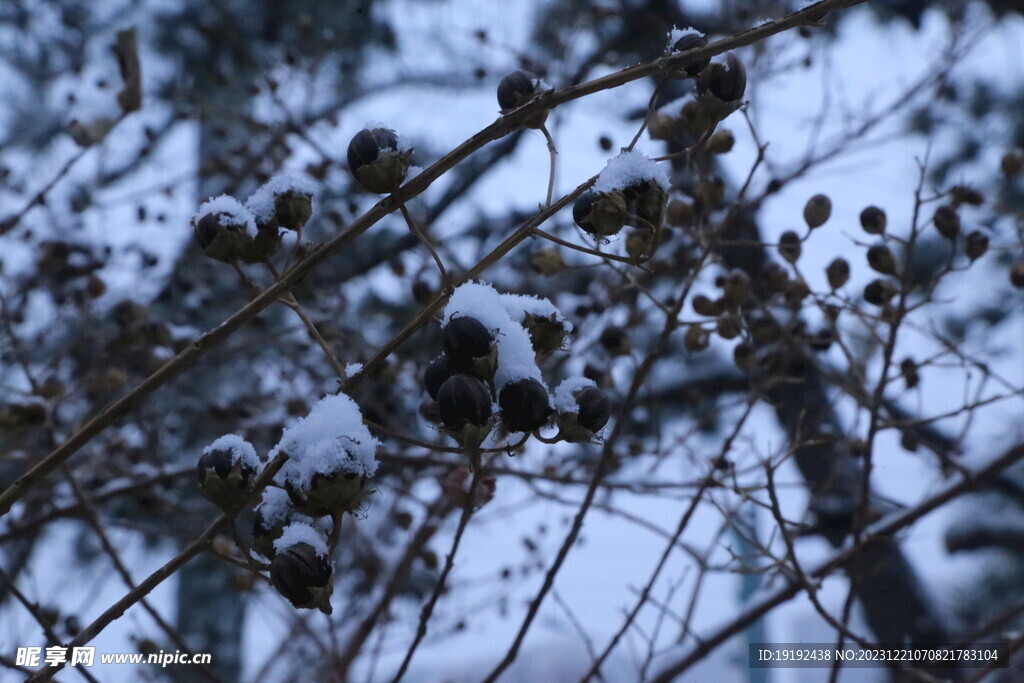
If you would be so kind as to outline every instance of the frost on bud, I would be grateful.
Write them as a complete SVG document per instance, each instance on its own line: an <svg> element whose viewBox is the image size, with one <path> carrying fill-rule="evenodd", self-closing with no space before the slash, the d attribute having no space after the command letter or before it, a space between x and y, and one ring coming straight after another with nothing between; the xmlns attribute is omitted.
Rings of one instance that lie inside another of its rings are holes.
<svg viewBox="0 0 1024 683"><path fill-rule="evenodd" d="M550 398L546 389L537 379L525 378L509 382L503 386L499 393L498 401L501 412L502 421L510 432L533 432L546 424L551 416Z"/></svg>
<svg viewBox="0 0 1024 683"><path fill-rule="evenodd" d="M491 431L492 397L486 385L476 376L459 374L452 376L443 383L438 393L437 401L440 418L445 430L463 446L469 448L477 448Z"/></svg>
<svg viewBox="0 0 1024 683"><path fill-rule="evenodd" d="M199 246L207 257L227 263L232 263L239 260L249 260L254 240L258 234L256 223L251 213L238 201L227 195L222 195L202 203L191 222L195 237Z"/></svg>
<svg viewBox="0 0 1024 683"><path fill-rule="evenodd" d="M845 285L848 281L850 277L850 266L848 261L841 257L837 257L829 265L826 269L826 273L829 284L833 290L838 289Z"/></svg>
<svg viewBox="0 0 1024 683"><path fill-rule="evenodd" d="M733 53L727 53L725 61L712 63L702 70L697 80L696 89L702 103L707 109L712 119L721 120L725 118L740 106L746 88L746 73L744 65Z"/></svg>
<svg viewBox="0 0 1024 683"><path fill-rule="evenodd" d="M822 225L827 222L831 214L831 201L825 194L816 194L807 201L803 210L803 216L807 225L810 229L814 229Z"/></svg>
<svg viewBox="0 0 1024 683"><path fill-rule="evenodd" d="M865 286L863 294L866 301L874 305L881 306L886 304L898 293L898 289L895 284L888 280L882 279L875 279Z"/></svg>
<svg viewBox="0 0 1024 683"><path fill-rule="evenodd" d="M628 215L625 195L618 191L604 193L586 192L577 199L573 207L573 218L577 225L585 231L599 237L605 237L616 234L624 227Z"/></svg>
<svg viewBox="0 0 1024 683"><path fill-rule="evenodd" d="M271 583L295 608L316 608L328 615L332 612L330 597L333 591L333 569L326 546L312 527L298 522L287 526L282 535L274 544L276 552L271 563L270 572Z"/></svg>
<svg viewBox="0 0 1024 683"><path fill-rule="evenodd" d="M1000 166L1002 173L1008 176L1015 176L1024 171L1024 150L1019 149L1015 149L1007 152L1002 158Z"/></svg>
<svg viewBox="0 0 1024 683"><path fill-rule="evenodd" d="M1024 261L1018 261L1011 266L1010 273L1010 279L1011 283L1015 288L1024 289Z"/></svg>
<svg viewBox="0 0 1024 683"><path fill-rule="evenodd" d="M212 502L225 511L230 511L245 501L251 491L259 466L259 459L253 446L238 435L229 434L219 438L204 449L197 463L196 470L197 482L203 494Z"/></svg>
<svg viewBox="0 0 1024 683"><path fill-rule="evenodd" d="M960 219L955 208L950 205L942 205L935 212L933 219L936 228L940 234L948 240L955 240L960 231Z"/></svg>
<svg viewBox="0 0 1024 683"><path fill-rule="evenodd" d="M965 251L969 259L973 261L985 255L989 247L989 237L980 231L976 230L968 234L965 241Z"/></svg>
<svg viewBox="0 0 1024 683"><path fill-rule="evenodd" d="M456 508L464 508L468 501L473 475L469 467L465 466L460 466L451 470L445 477L442 485L445 494ZM479 509L492 500L496 489L496 477L481 474L478 479L476 487L473 493L473 509Z"/></svg>
<svg viewBox="0 0 1024 683"><path fill-rule="evenodd" d="M534 73L524 70L517 70L505 76L499 83L497 90L497 98L501 113L506 114L526 104L541 94L544 88L543 81ZM526 122L527 127L536 128L542 126L547 116L547 112L542 112L537 117Z"/></svg>
<svg viewBox="0 0 1024 683"><path fill-rule="evenodd" d="M713 154L725 154L732 150L736 141L733 133L729 129L724 129L718 131L711 136L707 144L707 151Z"/></svg>
<svg viewBox="0 0 1024 683"><path fill-rule="evenodd" d="M442 354L433 360L427 367L424 373L424 385L428 393L432 399L437 400L439 390L446 380L451 377L453 373L447 356Z"/></svg>
<svg viewBox="0 0 1024 683"><path fill-rule="evenodd" d="M610 416L610 403L605 393L590 379L579 377L565 379L556 389L554 402L557 413L557 421L560 437L569 443L580 443L590 441L607 423Z"/></svg>
<svg viewBox="0 0 1024 683"><path fill-rule="evenodd" d="M780 255L786 260L791 263L795 263L801 256L802 250L800 239L796 232L792 231L786 231L780 237L778 248Z"/></svg>
<svg viewBox="0 0 1024 683"><path fill-rule="evenodd" d="M497 349L494 336L478 319L467 316L453 316L442 330L442 347L451 369L455 373L470 373L484 379L493 377L497 362Z"/></svg>
<svg viewBox="0 0 1024 683"><path fill-rule="evenodd" d="M679 53L703 47L707 45L706 39L698 33L694 32L686 32L679 37L671 46L672 52ZM701 71L710 64L711 57L704 57L680 69L674 74L678 79L686 76L695 77L699 75Z"/></svg>
<svg viewBox="0 0 1024 683"><path fill-rule="evenodd" d="M873 245L868 249L867 256L867 260L870 267L877 272L886 275L895 275L897 268L896 260L891 250L886 245Z"/></svg>
<svg viewBox="0 0 1024 683"><path fill-rule="evenodd" d="M887 223L887 218L885 213L881 208L871 205L862 210L859 217L861 226L864 231L870 234L880 234L884 233Z"/></svg>
<svg viewBox="0 0 1024 683"><path fill-rule="evenodd" d="M396 131L383 127L361 129L350 141L347 152L347 160L350 171L362 187L371 192L379 194L388 194L396 190L406 178L409 167L409 159L413 150L401 143Z"/></svg>

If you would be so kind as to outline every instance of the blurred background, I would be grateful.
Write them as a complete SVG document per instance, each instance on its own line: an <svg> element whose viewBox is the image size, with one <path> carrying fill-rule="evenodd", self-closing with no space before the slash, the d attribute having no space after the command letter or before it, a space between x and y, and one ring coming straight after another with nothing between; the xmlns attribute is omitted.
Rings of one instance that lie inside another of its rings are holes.
<svg viewBox="0 0 1024 683"><path fill-rule="evenodd" d="M660 56L674 27L694 27L714 39L789 13L803 3L769 0L537 0L503 3L469 0L3 0L0 11L0 485L5 487L88 418L247 302L251 294L231 268L201 256L189 222L200 202L225 192L243 198L278 172L304 176L319 188L305 240L324 242L378 201L353 184L344 160L348 140L370 120L383 121L415 146L412 163L424 168L498 116L495 87L505 73L524 67L559 89ZM1024 295L1006 275L1024 256L1024 183L1000 161L1024 142L1024 9L1016 1L877 0L736 51L747 67L747 109L724 122L736 144L700 168L671 164L680 197L713 176L728 202L746 182L757 199L743 215L753 240L765 246L802 224L803 203L817 192L831 197L833 218L805 244L798 268L814 291L828 291L824 268L839 254L853 262L852 297L873 277L857 251L868 242L856 218L868 204L885 208L892 233L908 233L920 184L926 197L962 184L984 194L980 206L965 205L963 223L991 237L991 251L973 267L946 272L903 332L893 358L920 362L921 386L893 387L888 428L877 435L871 484L888 510L911 505L939 489L962 466L975 467L1024 439ZM19 646L47 644L43 632L12 586L67 640L127 591L90 519L97 515L135 583L149 575L210 524L215 510L194 487L195 460L204 445L224 433L243 433L264 455L290 423L339 381L291 311L273 306L105 432L0 520L0 654L8 664ZM418 550L399 591L343 673L333 664L373 605L452 463L393 433L451 447L420 412L422 371L440 346L433 324L395 352L382 372L354 394L367 418L384 427L376 492L363 513L343 525L332 617L298 612L245 571L205 553L152 593L149 604L194 651L214 653L212 669L115 665L92 671L99 680L388 680L400 663L450 543L453 516ZM612 473L505 681L577 680L616 631L643 587L707 463L745 411L750 385L723 339L696 354L678 336L630 413ZM480 681L507 650L574 515L602 446L534 443L503 463L495 498L473 518L448 587L406 681ZM969 635L1020 600L1024 568L1024 476L1006 476L999 485L920 520L893 548L882 575L852 611L850 628L897 640L927 629ZM741 495L740 482L700 506L638 617L603 669L605 681L643 680L782 580L761 550L781 547L770 511ZM544 367L550 382L585 371L621 402L641 354L655 343L662 323L644 293L670 296L692 263L696 243L677 227L648 273L603 266L587 255L530 239L484 275L500 290L548 296L576 326L571 342ZM395 213L307 276L294 291L342 363L365 363L439 290L434 263ZM548 185L548 151L541 132L521 129L475 153L408 205L455 272L464 272L537 210ZM841 328L847 351L825 350L804 390L755 405L732 449L735 470L758 478L757 461L796 445L809 409L847 449L867 428L858 388L848 386L850 356L877 379L881 346L869 323L852 315ZM556 198L595 173L634 137L658 81L643 80L567 103L546 122L557 146ZM684 680L825 681L829 670L748 670L746 642L833 641L836 636L804 595L778 608L682 676ZM785 517L807 523L797 550L806 567L830 555L826 487L790 460L776 474ZM173 651L179 647L138 604L93 640L99 652ZM108 106L122 86L113 45L127 27L137 31L142 107L122 118ZM948 242L928 234L911 262L923 283L952 259ZM652 131L636 147L653 158L693 143L686 133ZM850 583L839 573L824 581L818 597L833 614L843 613ZM658 92L654 106L676 116L692 81L670 79ZM886 680L887 671L842 671L840 681ZM568 210L546 228L568 238L575 236ZM695 290L711 294L717 270L708 269ZM613 345L608 329L627 330L629 348ZM88 492L92 506L83 506L71 482ZM0 680L22 680L16 669L1 669ZM601 248L625 254L624 237ZM809 311L807 325L821 326L821 311Z"/></svg>

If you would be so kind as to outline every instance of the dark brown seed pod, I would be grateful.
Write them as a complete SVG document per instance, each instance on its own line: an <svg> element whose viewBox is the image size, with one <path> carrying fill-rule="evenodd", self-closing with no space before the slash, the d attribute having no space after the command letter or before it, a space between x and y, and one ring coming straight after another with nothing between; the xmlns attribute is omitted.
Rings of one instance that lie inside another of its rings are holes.
<svg viewBox="0 0 1024 683"><path fill-rule="evenodd" d="M360 130L350 141L347 152L349 170L362 187L371 192L381 194L387 194L396 190L404 181L408 173L409 161L412 151L401 146L396 132L387 128L380 127Z"/></svg>
<svg viewBox="0 0 1024 683"><path fill-rule="evenodd" d="M1024 261L1019 261L1012 265L1010 272L1010 279L1011 283L1015 288L1024 289Z"/></svg>
<svg viewBox="0 0 1024 683"><path fill-rule="evenodd" d="M488 425L492 414L492 398L489 390L482 380L473 375L452 375L440 386L437 399L439 414L443 425L450 430L460 430L466 425L481 427Z"/></svg>
<svg viewBox="0 0 1024 683"><path fill-rule="evenodd" d="M277 553L271 563L270 574L272 585L296 608L318 608L327 614L331 614L330 596L333 590L333 569L329 557L306 543L297 543Z"/></svg>
<svg viewBox="0 0 1024 683"><path fill-rule="evenodd" d="M424 385L430 397L436 401L440 389L444 382L454 374L452 370L447 356L443 354L433 360L427 367L424 373Z"/></svg>
<svg viewBox="0 0 1024 683"><path fill-rule="evenodd" d="M965 252L970 260L973 261L985 255L989 247L989 237L980 231L976 230L968 234L965 240Z"/></svg>
<svg viewBox="0 0 1024 683"><path fill-rule="evenodd" d="M889 302L899 291L896 285L889 280L881 279L875 279L865 286L864 293L864 299L869 303L879 306L883 306Z"/></svg>
<svg viewBox="0 0 1024 683"><path fill-rule="evenodd" d="M528 102L539 94L542 88L541 79L534 73L524 70L517 70L503 77L499 83L497 90L497 100L503 113L514 110Z"/></svg>
<svg viewBox="0 0 1024 683"><path fill-rule="evenodd" d="M895 275L897 267L895 258L891 250L886 245L873 245L868 249L867 256L867 260L870 267L877 272L886 275Z"/></svg>
<svg viewBox="0 0 1024 683"><path fill-rule="evenodd" d="M699 315L709 317L716 317L722 312L721 307L717 302L704 295L698 295L693 298L692 303L693 310Z"/></svg>
<svg viewBox="0 0 1024 683"><path fill-rule="evenodd" d="M684 336L684 345L687 351L694 353L702 351L708 348L710 341L710 334L699 325L691 325Z"/></svg>
<svg viewBox="0 0 1024 683"><path fill-rule="evenodd" d="M795 263L800 258L802 250L799 235L793 231L786 231L780 237L778 248L780 255L786 260L791 263Z"/></svg>
<svg viewBox="0 0 1024 683"><path fill-rule="evenodd" d="M803 216L807 225L810 229L814 229L824 224L830 218L831 212L831 201L825 194L816 194L807 201L803 210Z"/></svg>
<svg viewBox="0 0 1024 683"><path fill-rule="evenodd" d="M959 216L955 208L950 205L942 205L935 212L933 219L936 228L941 235L949 240L954 240L959 233L961 224Z"/></svg>
<svg viewBox="0 0 1024 683"><path fill-rule="evenodd" d="M826 269L826 273L829 284L833 290L838 289L845 285L848 281L850 277L850 266L848 261L841 257L837 257L829 265Z"/></svg>
<svg viewBox="0 0 1024 683"><path fill-rule="evenodd" d="M577 199L573 207L573 218L577 225L590 234L600 237L606 237L619 233L625 225L628 214L625 196L620 191L606 193L586 192Z"/></svg>
<svg viewBox="0 0 1024 683"><path fill-rule="evenodd" d="M718 62L710 64L700 72L697 82L697 92L701 95L712 95L722 102L730 103L740 101L745 93L746 81L746 73L744 65L733 53L727 53L724 63Z"/></svg>
<svg viewBox="0 0 1024 683"><path fill-rule="evenodd" d="M695 32L687 32L674 42L672 48L672 52L679 53L707 46L707 40L701 35ZM677 74L678 78L684 74L690 77L695 77L699 75L701 71L709 65L711 61L710 56L698 60L682 68Z"/></svg>
<svg viewBox="0 0 1024 683"><path fill-rule="evenodd" d="M510 432L532 432L544 426L548 421L552 412L549 395L543 385L535 379L529 378L507 383L499 392L499 404L502 420Z"/></svg>
<svg viewBox="0 0 1024 683"><path fill-rule="evenodd" d="M884 233L887 223L887 218L885 212L880 208L876 206L867 206L860 214L860 222L862 229L870 234L880 234Z"/></svg>

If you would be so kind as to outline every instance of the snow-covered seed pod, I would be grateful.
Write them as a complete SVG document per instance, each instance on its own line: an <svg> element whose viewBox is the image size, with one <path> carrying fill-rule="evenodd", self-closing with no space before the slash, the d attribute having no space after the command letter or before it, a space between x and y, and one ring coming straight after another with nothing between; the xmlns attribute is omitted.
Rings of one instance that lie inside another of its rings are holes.
<svg viewBox="0 0 1024 683"><path fill-rule="evenodd" d="M494 335L478 320L470 316L453 316L442 329L441 342L450 367L453 372L474 374L483 379L490 379L494 373L497 361L497 351Z"/></svg>
<svg viewBox="0 0 1024 683"><path fill-rule="evenodd" d="M286 526L281 536L274 544L275 553L270 568L270 577L273 585L294 607L308 609L316 608L328 615L332 612L330 598L333 591L333 568L326 545L314 528L301 522Z"/></svg>
<svg viewBox="0 0 1024 683"><path fill-rule="evenodd" d="M615 191L606 193L586 192L577 199L573 207L573 218L575 223L585 231L598 237L606 237L616 234L621 231L625 224L628 214L625 196L621 192Z"/></svg>
<svg viewBox="0 0 1024 683"><path fill-rule="evenodd" d="M301 230L312 216L315 186L310 181L285 174L281 174L274 177L254 192L246 201L246 207L253 215L261 231L271 230L278 235L280 227L286 230Z"/></svg>
<svg viewBox="0 0 1024 683"><path fill-rule="evenodd" d="M207 257L228 263L244 260L251 248L258 232L255 220L250 212L237 200L227 195L221 195L203 203L191 221L195 237L199 246Z"/></svg>
<svg viewBox="0 0 1024 683"><path fill-rule="evenodd" d="M881 208L872 205L865 208L860 214L859 218L862 229L869 234L883 234L886 228L887 220L885 212Z"/></svg>
<svg viewBox="0 0 1024 683"><path fill-rule="evenodd" d="M821 194L816 194L807 201L803 210L803 216L807 225L811 229L817 228L827 222L831 214L831 201L828 196Z"/></svg>
<svg viewBox="0 0 1024 683"><path fill-rule="evenodd" d="M260 465L259 459L253 446L236 434L230 434L221 437L205 448L197 461L196 470L197 482L204 496L223 510L228 511L243 503L250 493Z"/></svg>
<svg viewBox="0 0 1024 683"><path fill-rule="evenodd" d="M269 560L275 556L274 542L280 538L285 528L293 523L300 522L316 527L329 522L329 518L322 518L314 522L312 518L298 511L286 490L276 486L268 486L263 491L260 504L254 509L251 532L254 549Z"/></svg>
<svg viewBox="0 0 1024 683"><path fill-rule="evenodd" d="M361 130L350 141L347 152L347 159L350 171L359 184L368 191L379 194L388 194L395 191L404 181L408 173L412 149L403 144L395 131L384 127L372 127Z"/></svg>
<svg viewBox="0 0 1024 683"><path fill-rule="evenodd" d="M718 62L709 65L700 72L697 83L697 91L702 96L711 95L724 103L735 103L740 101L745 93L746 81L746 73L744 65L733 53L727 53L724 63Z"/></svg>
<svg viewBox="0 0 1024 683"><path fill-rule="evenodd" d="M530 377L506 383L499 393L498 400L502 421L510 432L532 432L544 426L550 418L551 414L550 398L546 389L538 380Z"/></svg>
<svg viewBox="0 0 1024 683"><path fill-rule="evenodd" d="M673 52L684 52L703 47L707 45L707 41L701 34L694 32L686 32L674 42L671 48ZM684 77L682 76L694 77L698 76L702 70L710 64L711 60L710 56L699 59L676 72L676 77Z"/></svg>
<svg viewBox="0 0 1024 683"><path fill-rule="evenodd" d="M607 423L610 416L610 403L605 393L591 380L584 378L569 378L562 382L555 392L555 407L557 411L556 421L559 428L559 436L567 442L576 443L591 441L595 436Z"/></svg>
<svg viewBox="0 0 1024 683"><path fill-rule="evenodd" d="M437 401L440 418L445 430L463 446L469 448L477 448L491 431L493 399L487 386L476 376L460 374L451 377L444 382L439 391Z"/></svg>

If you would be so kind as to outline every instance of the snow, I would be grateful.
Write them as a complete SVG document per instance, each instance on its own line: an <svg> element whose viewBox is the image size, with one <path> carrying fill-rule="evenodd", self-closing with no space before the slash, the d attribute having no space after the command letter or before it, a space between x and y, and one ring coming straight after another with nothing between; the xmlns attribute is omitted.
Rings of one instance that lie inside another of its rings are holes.
<svg viewBox="0 0 1024 683"><path fill-rule="evenodd" d="M364 124L363 128L369 130L382 128L394 132L397 138L397 152L402 153L412 151L413 147L395 128L383 122L375 120L369 120ZM394 150L387 148L381 148L381 152L393 154Z"/></svg>
<svg viewBox="0 0 1024 683"><path fill-rule="evenodd" d="M312 198L315 194L316 186L311 180L287 174L278 174L260 187L246 200L245 207L259 223L267 223L273 219L275 211L275 197L290 192L307 195Z"/></svg>
<svg viewBox="0 0 1024 683"><path fill-rule="evenodd" d="M274 541L273 547L276 552L280 553L297 544L304 543L311 546L321 556L328 555L328 549L325 541L321 534L309 524L304 522L294 522L284 527L281 537Z"/></svg>
<svg viewBox="0 0 1024 683"><path fill-rule="evenodd" d="M219 213L222 221L228 225L244 227L246 234L252 237L256 237L257 233L256 221L252 213L236 199L228 195L224 194L217 197L209 199L200 206L192 221L197 223L206 216Z"/></svg>
<svg viewBox="0 0 1024 683"><path fill-rule="evenodd" d="M445 308L442 325L447 323L454 316L469 316L475 318L495 334L498 351L498 365L494 379L498 391L507 383L526 378L535 379L547 388L541 373L535 362L535 355L528 332L508 314L504 297L487 283L465 283L455 290Z"/></svg>
<svg viewBox="0 0 1024 683"><path fill-rule="evenodd" d="M296 514L288 494L284 489L274 486L268 486L263 491L260 503L256 509L262 516L267 526L272 527L278 526Z"/></svg>
<svg viewBox="0 0 1024 683"><path fill-rule="evenodd" d="M559 309L548 299L530 295L502 294L502 300L506 310L513 321L523 323L527 314L542 318L554 318L557 322L562 323L568 332L573 329L572 323L568 321Z"/></svg>
<svg viewBox="0 0 1024 683"><path fill-rule="evenodd" d="M230 452L232 463L239 462L254 469L258 469L261 464L254 447L250 443L240 436L236 434L228 434L218 438L203 450L203 454L218 450L226 450Z"/></svg>
<svg viewBox="0 0 1024 683"><path fill-rule="evenodd" d="M364 367L362 363L350 363L345 366L345 372L346 378L351 378L361 373Z"/></svg>
<svg viewBox="0 0 1024 683"><path fill-rule="evenodd" d="M593 187L594 191L606 193L621 189L647 181L652 181L667 191L671 184L665 167L653 161L638 151L628 151L620 154L609 161Z"/></svg>
<svg viewBox="0 0 1024 683"><path fill-rule="evenodd" d="M554 399L554 406L558 413L563 414L573 414L578 413L578 405L573 395L581 389L592 386L597 387L596 383L591 379L581 376L577 376L568 378L562 381L555 390Z"/></svg>
<svg viewBox="0 0 1024 683"><path fill-rule="evenodd" d="M276 477L276 481L289 483L301 489L308 488L314 474L350 473L367 477L373 476L377 468L375 452L378 443L363 422L361 413L356 403L345 394L327 395L313 406L309 414L283 432L281 440L269 454L272 458L282 451L290 457Z"/></svg>

